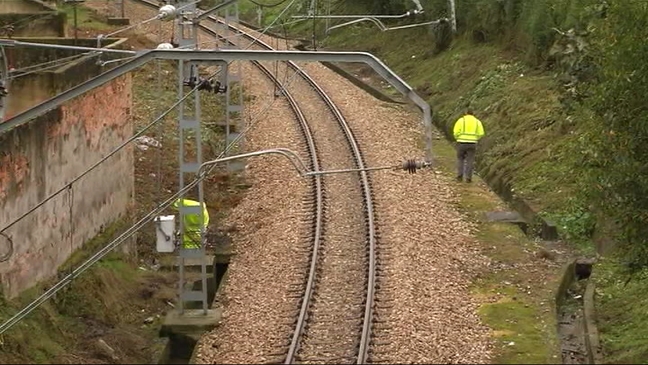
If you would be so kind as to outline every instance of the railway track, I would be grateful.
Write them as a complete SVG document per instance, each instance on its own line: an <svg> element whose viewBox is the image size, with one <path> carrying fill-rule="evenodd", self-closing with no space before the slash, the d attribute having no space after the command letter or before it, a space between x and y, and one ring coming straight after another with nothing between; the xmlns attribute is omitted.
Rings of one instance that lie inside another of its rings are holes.
<svg viewBox="0 0 648 365"><path fill-rule="evenodd" d="M301 284L304 289L296 318L290 325L294 328L284 349L273 354L276 361L288 364L301 362L308 363L367 363L371 336L376 275L376 233L371 184L367 172L330 176L314 175L311 182L312 197L309 208L311 212L310 259L308 272ZM353 160L355 168L365 169L365 162L358 143L344 116L329 96L308 74L292 61L283 62L284 67L294 72L300 81L291 81L291 85L301 83L298 93L300 97L296 97L289 86L281 82L267 67L258 61L252 61L255 67L277 86L288 103L299 124L309 158L310 169L315 170L348 167L348 159ZM306 92L306 88L319 99L320 110L310 110L310 115L316 115L324 109L328 111L328 118L307 118L302 106L298 101ZM253 41L255 46L270 51L271 46L246 31L211 16L207 22L224 24L243 38ZM346 146L345 154L329 141L336 132L339 140L344 139ZM212 36L233 44L232 39L224 40L214 29L200 23L201 30ZM354 212L348 212L348 201L353 196L363 204ZM138 3L157 9L159 5L149 0L133 0ZM322 160L320 155L326 155L326 159ZM347 162L346 166L336 164Z"/></svg>

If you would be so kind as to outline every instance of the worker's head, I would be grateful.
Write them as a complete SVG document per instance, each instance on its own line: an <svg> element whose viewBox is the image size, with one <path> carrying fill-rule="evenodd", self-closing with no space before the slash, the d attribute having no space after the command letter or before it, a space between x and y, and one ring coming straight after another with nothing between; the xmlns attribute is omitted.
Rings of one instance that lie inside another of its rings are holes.
<svg viewBox="0 0 648 365"><path fill-rule="evenodd" d="M474 115L473 111L471 107L468 107L466 110L466 115Z"/></svg>

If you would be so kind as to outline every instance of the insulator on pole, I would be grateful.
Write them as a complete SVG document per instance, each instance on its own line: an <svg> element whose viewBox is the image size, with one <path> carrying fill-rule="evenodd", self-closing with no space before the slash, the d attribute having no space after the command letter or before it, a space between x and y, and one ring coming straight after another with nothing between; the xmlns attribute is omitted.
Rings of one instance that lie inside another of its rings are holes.
<svg viewBox="0 0 648 365"><path fill-rule="evenodd" d="M158 13L158 18L163 21L168 21L172 20L176 17L177 13L178 12L176 7L172 5L165 5L161 7L160 6Z"/></svg>

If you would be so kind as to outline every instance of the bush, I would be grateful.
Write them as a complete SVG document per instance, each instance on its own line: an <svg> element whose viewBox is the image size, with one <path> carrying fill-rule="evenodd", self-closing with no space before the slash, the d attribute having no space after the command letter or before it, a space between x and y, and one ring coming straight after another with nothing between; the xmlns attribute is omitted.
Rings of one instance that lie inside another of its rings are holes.
<svg viewBox="0 0 648 365"><path fill-rule="evenodd" d="M607 10L607 18L600 22L594 46L597 78L589 90L589 104L601 118L593 124L590 139L598 152L592 164L596 166L592 175L592 184L596 193L594 200L601 202L600 208L618 221L623 233L624 247L636 268L648 265L648 209L648 165L645 160L648 155L648 123L648 106L644 100L648 92L648 64L644 61L648 55L648 44L644 41L648 35L648 4L644 2L631 2L616 0Z"/></svg>

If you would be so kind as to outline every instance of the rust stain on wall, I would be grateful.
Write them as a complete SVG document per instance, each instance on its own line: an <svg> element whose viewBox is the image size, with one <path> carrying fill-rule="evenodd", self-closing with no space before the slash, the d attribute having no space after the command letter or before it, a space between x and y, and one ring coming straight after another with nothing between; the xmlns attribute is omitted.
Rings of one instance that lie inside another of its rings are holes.
<svg viewBox="0 0 648 365"><path fill-rule="evenodd" d="M12 188L14 186L18 192L22 188L23 184L29 173L29 163L27 157L23 155L5 155L0 158L0 202L4 201Z"/></svg>
<svg viewBox="0 0 648 365"><path fill-rule="evenodd" d="M70 102L63 106L64 124L57 129L52 130L53 136L68 134L73 124L83 123L85 131L85 137L90 148L97 149L101 141L102 132L107 129L114 129L120 137L128 137L124 128L129 122L131 99L130 95L131 75L127 74L102 87L98 88L87 94Z"/></svg>

